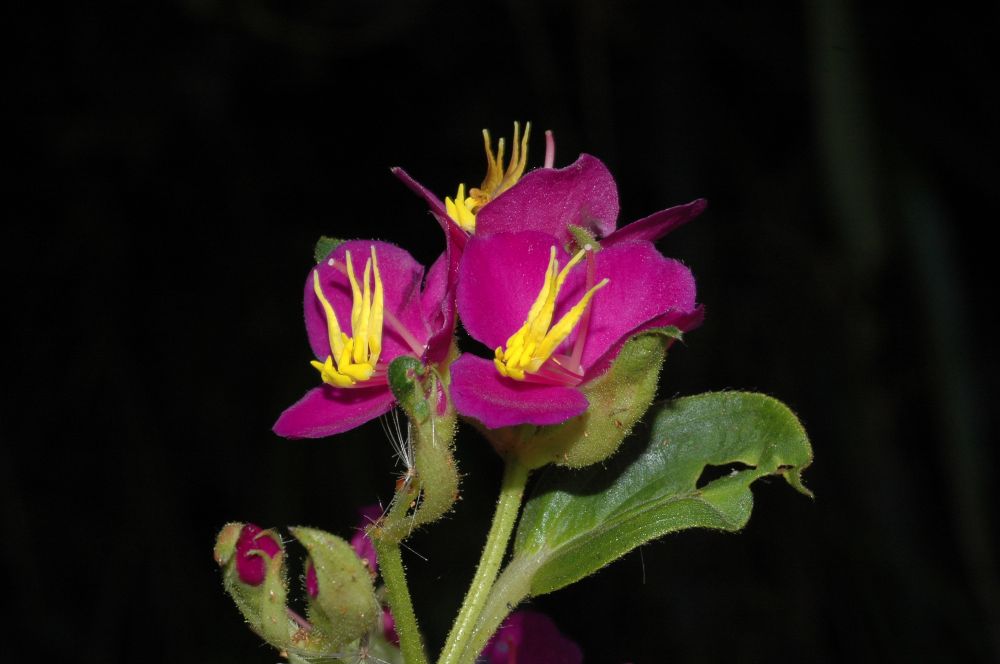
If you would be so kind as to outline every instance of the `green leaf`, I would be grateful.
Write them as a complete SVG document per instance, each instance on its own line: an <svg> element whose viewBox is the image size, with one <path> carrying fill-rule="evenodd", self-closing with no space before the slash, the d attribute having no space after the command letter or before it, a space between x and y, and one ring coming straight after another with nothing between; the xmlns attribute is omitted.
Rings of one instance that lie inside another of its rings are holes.
<svg viewBox="0 0 1000 664"><path fill-rule="evenodd" d="M595 468L580 472L552 472L541 478L525 508L515 540L515 556L528 556L538 561L529 587L532 596L551 592L583 578L651 539L682 529L698 527L737 531L749 520L753 500L749 485L762 476L780 474L800 492L811 495L801 482L801 472L813 459L807 436L794 414L778 401L761 394L735 393L712 393L675 400L654 409L655 417L648 442L631 445L606 468ZM747 466L698 487L698 483L707 465L721 466L736 463Z"/></svg>
<svg viewBox="0 0 1000 664"><path fill-rule="evenodd" d="M526 598L552 592L592 574L638 546L668 533L695 527L737 531L748 523L753 501L750 485L762 476L779 475L800 492L812 495L802 484L801 473L813 460L808 438L794 414L779 401L760 394L729 392L683 398L655 406L649 413L653 418L649 437L631 437L606 466L592 466L582 470L551 468L540 476L517 527L513 558L495 583L466 652L476 654L514 606ZM699 482L707 466L727 466L738 463L741 468L707 482Z"/></svg>
<svg viewBox="0 0 1000 664"><path fill-rule="evenodd" d="M325 236L321 236L317 241L314 247L314 262L318 264L324 260L332 251L346 240Z"/></svg>

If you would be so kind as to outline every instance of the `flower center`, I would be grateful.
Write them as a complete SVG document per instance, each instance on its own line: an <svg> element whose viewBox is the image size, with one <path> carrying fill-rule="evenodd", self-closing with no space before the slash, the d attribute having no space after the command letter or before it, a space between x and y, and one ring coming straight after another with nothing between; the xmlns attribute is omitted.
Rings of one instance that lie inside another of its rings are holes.
<svg viewBox="0 0 1000 664"><path fill-rule="evenodd" d="M579 362L589 321L588 306L595 293L609 283L609 278L593 285L594 275L593 250L588 244L580 251L560 270L554 245L550 251L550 258L542 287L521 328L506 341L506 348L496 347L494 364L501 375L518 380L525 380L527 374L532 374L541 382L577 385L584 375ZM570 272L586 255L588 260L587 291L580 300L553 325L553 317L558 294ZM556 350L578 325L582 325L571 356L555 354Z"/></svg>
<svg viewBox="0 0 1000 664"><path fill-rule="evenodd" d="M530 133L530 123L526 123L523 137L521 137L519 124L515 121L512 153L508 166L504 167L504 157L505 145L503 137L498 140L496 155L492 149L492 143L488 130L484 129L483 134L487 163L487 173L479 188L471 188L467 198L464 184L460 184L455 199L445 198L445 204L448 215L464 230L470 233L475 232L475 216L480 208L517 183L525 170L527 158L527 144Z"/></svg>
<svg viewBox="0 0 1000 664"><path fill-rule="evenodd" d="M319 371L323 382L336 387L351 387L372 378L381 351L384 309L384 293L374 245L370 257L366 262L363 275L363 286L359 286L354 270L350 251L346 251L346 266L348 279L352 290L351 337L342 331L333 307L326 297L321 286L318 269L313 271L313 283L314 291L325 312L331 353L324 362L311 361L311 365Z"/></svg>

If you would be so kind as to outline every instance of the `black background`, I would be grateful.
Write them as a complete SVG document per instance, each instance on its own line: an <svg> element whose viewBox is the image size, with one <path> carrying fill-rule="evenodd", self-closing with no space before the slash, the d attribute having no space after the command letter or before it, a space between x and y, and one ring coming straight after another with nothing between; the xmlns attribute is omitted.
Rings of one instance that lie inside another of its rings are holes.
<svg viewBox="0 0 1000 664"><path fill-rule="evenodd" d="M818 497L812 502L777 481L759 483L753 519L740 536L691 531L650 544L581 584L532 602L582 646L588 662L872 661L987 661L1000 656L995 470L997 371L991 233L998 222L997 12L972 14L953 3L930 10L839 0L793 3L497 2L306 2L189 0L183 2L20 11L9 20L14 75L6 89L9 188L3 268L6 330L0 481L3 521L4 603L15 610L5 648L35 653L28 661L131 662L276 662L277 655L251 635L222 589L210 552L216 530L228 520L315 525L349 537L358 506L391 496L393 462L377 422L331 441L287 442L269 432L276 415L316 381L301 323L301 290L316 236L376 237L400 243L426 264L441 250L437 226L387 169L400 164L442 196L482 176L481 127L506 136L514 119L533 121L532 165L541 164L541 129L555 130L560 166L585 151L603 158L619 181L623 222L700 196L711 200L706 214L659 244L693 268L707 322L672 353L663 382L663 396L729 388L759 390L788 402L811 432L817 460L805 478ZM458 440L464 498L452 516L413 538L408 563L420 616L433 646L440 645L480 549L499 479L499 462L470 429Z"/></svg>

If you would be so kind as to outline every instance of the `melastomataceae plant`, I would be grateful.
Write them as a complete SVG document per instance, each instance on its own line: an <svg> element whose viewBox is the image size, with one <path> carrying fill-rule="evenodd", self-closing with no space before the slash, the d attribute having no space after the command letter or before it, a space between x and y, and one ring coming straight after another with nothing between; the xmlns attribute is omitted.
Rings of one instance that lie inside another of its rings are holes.
<svg viewBox="0 0 1000 664"><path fill-rule="evenodd" d="M703 321L692 273L682 262L663 256L654 243L705 210L703 199L672 207L620 227L617 185L603 162L585 153L567 167L555 168L555 140L547 131L544 166L528 172L529 126L515 126L509 159L502 138L495 147L484 129L487 172L481 184L442 200L398 167L392 172L423 199L444 234L442 253L427 272L403 249L383 241L320 239L305 282L304 311L316 384L278 419L273 431L287 438L326 438L391 412L391 446L405 470L385 508L369 508L350 542L313 527L288 529L308 553L302 579L306 616L287 607L286 550L276 532L237 522L224 527L214 548L225 586L252 629L293 663L347 661L429 663L406 581L400 546L412 532L451 511L458 497L459 475L453 453L459 417L491 442L505 465L496 510L477 570L438 659L439 664L581 662L581 650L541 614L513 609L529 598L560 589L595 572L640 545L668 533L696 527L736 532L747 523L752 507L751 483L774 474L808 496L800 475L813 459L810 444L796 417L782 403L758 393L720 392L653 403L667 349ZM458 319L475 342L460 355L455 336ZM563 467L540 476L524 502L532 470L551 464ZM707 466L735 466L731 473L703 482Z"/></svg>

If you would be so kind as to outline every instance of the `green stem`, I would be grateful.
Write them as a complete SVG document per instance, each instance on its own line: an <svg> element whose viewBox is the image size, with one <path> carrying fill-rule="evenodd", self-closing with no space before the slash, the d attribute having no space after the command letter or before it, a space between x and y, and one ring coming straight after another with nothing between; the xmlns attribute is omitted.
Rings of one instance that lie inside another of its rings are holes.
<svg viewBox="0 0 1000 664"><path fill-rule="evenodd" d="M399 545L375 538L373 538L378 560L380 573L385 584L387 597L393 616L402 654L406 664L427 664L428 662L421 633L418 626L407 584Z"/></svg>
<svg viewBox="0 0 1000 664"><path fill-rule="evenodd" d="M496 580L490 592L464 651L471 654L475 657L486 645L490 638L497 630L514 608L529 596L531 580L539 565L538 559L527 557L521 557L513 559Z"/></svg>
<svg viewBox="0 0 1000 664"><path fill-rule="evenodd" d="M456 664L460 662L494 582L506 551L512 530L517 518L530 471L511 456L506 461L500 494L490 530L477 570L455 622L449 634L438 664Z"/></svg>

